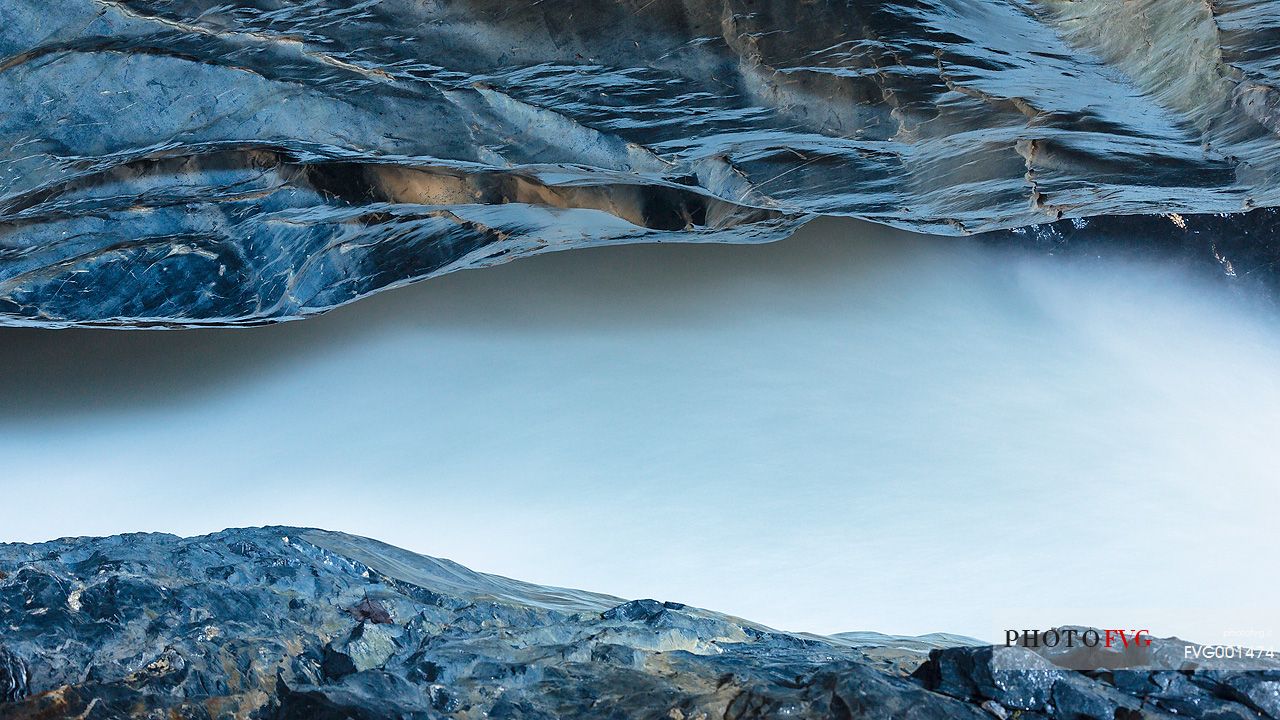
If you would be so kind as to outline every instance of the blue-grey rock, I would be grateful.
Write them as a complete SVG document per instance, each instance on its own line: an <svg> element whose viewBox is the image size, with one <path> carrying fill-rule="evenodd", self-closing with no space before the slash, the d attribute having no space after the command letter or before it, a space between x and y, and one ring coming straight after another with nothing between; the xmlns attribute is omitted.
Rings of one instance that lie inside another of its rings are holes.
<svg viewBox="0 0 1280 720"><path fill-rule="evenodd" d="M1280 718L1280 671L1264 671L1238 675L1230 678L1225 683L1231 690L1235 698L1270 718Z"/></svg>
<svg viewBox="0 0 1280 720"><path fill-rule="evenodd" d="M0 702L15 702L26 698L29 693L29 671L24 660L0 644Z"/></svg>
<svg viewBox="0 0 1280 720"><path fill-rule="evenodd" d="M1280 65L1274 62L1274 0L1091 0L552 0L535 2L384 0L0 0L0 289L0 323L158 327L263 323L307 316L407 282L558 249L627 242L758 242L782 238L814 214L847 215L929 232L964 234L1098 216L1233 215L1280 205Z"/></svg>
<svg viewBox="0 0 1280 720"><path fill-rule="evenodd" d="M1246 707L1228 698L1217 697L1213 693L1222 689L1215 683L1196 684L1186 674L1178 671L1162 671L1147 667L1114 671L1108 678L1121 692L1141 699L1145 704L1180 716L1210 718L1217 720L1244 720L1258 717Z"/></svg>
<svg viewBox="0 0 1280 720"><path fill-rule="evenodd" d="M1146 717L1186 717L1231 720L1242 718L1275 717L1265 703L1274 702L1275 678L1280 677L1280 664L1271 652L1248 658L1211 659L1201 663L1186 660L1189 643L1173 638L1155 638L1150 646L1144 643L1126 648L1087 647L1078 643L1073 647L954 647L935 649L913 675L928 689L971 702L994 703L1004 711L1019 712L1021 716L1106 720L1133 720Z"/></svg>
<svg viewBox="0 0 1280 720"><path fill-rule="evenodd" d="M935 689L952 696L975 702L991 700L1008 709L1028 711L1042 711L1049 705L1055 686L1068 677L1068 673L1029 650L1019 647L985 647L966 652L935 651L931 656L931 662L916 673Z"/></svg>
<svg viewBox="0 0 1280 720"><path fill-rule="evenodd" d="M0 718L253 718L257 720L333 720L399 718L896 718L1071 718L1201 717L1256 718L1266 711L1273 671L1258 667L1206 675L1184 667L1175 680L1162 667L1129 668L1114 676L1060 668L1029 649L981 647L957 637L895 638L866 632L826 637L779 632L750 622L668 601L634 600L516 582L353 536L316 530L280 527L236 530L190 539L155 534L66 539L35 545L0 544Z"/></svg>

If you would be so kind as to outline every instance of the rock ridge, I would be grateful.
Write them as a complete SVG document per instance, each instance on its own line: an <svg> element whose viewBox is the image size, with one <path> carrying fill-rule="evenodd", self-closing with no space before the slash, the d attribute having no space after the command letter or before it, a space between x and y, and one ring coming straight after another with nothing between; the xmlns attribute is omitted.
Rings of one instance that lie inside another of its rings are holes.
<svg viewBox="0 0 1280 720"><path fill-rule="evenodd" d="M825 637L776 631L747 621L669 601L633 600L512 581L352 535L311 529L272 527L229 530L198 538L145 534L0 545L0 718L255 718L259 720L346 720L352 718L951 718L1280 718L1280 663L1266 658L1184 660L1183 641L1162 638L1140 651L1075 651L987 646L956 636L901 638L858 632Z"/></svg>

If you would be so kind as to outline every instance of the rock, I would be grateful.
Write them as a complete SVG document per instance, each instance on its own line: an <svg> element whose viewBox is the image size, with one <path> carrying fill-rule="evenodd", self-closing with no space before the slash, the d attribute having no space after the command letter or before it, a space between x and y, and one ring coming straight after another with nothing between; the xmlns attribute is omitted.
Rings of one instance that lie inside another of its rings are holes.
<svg viewBox="0 0 1280 720"><path fill-rule="evenodd" d="M1116 671L1107 677L1122 692L1140 699L1147 705L1179 716L1213 718L1220 720L1239 720L1258 717L1239 703L1217 697L1209 691L1220 692L1216 683L1207 683L1207 688L1192 681L1186 673L1174 671L1161 671L1148 667Z"/></svg>
<svg viewBox="0 0 1280 720"><path fill-rule="evenodd" d="M883 718L894 707L974 709L925 690L908 680L862 665L862 652L845 643L790 635L672 602L636 601L527 584L483 574L360 538L297 528L264 528L190 539L159 535L67 540L35 546L0 546L0 563L20 569L0 590L0 641L31 661L31 694L12 709L15 718L50 713L145 717L155 713L187 716L217 706L221 717L298 718L426 715L568 717L613 713L720 717L731 711L745 717L762 708L797 708L815 717L836 707L866 705ZM76 591L80 610L68 607L68 593Z"/></svg>
<svg viewBox="0 0 1280 720"><path fill-rule="evenodd" d="M1069 675L1053 684L1049 704L1044 710L1051 716L1081 720L1138 720L1144 716L1140 702L1106 686L1075 675Z"/></svg>
<svg viewBox="0 0 1280 720"><path fill-rule="evenodd" d="M668 605L651 599L642 599L621 604L602 613L602 618L608 620L641 621L650 621L655 620L659 617L668 609ZM670 606L674 609L678 609L683 606L672 603Z"/></svg>
<svg viewBox="0 0 1280 720"><path fill-rule="evenodd" d="M1275 302L1280 297L1280 245L1280 214L1275 207L1242 214L1216 215L1179 215L1176 222L1169 217L1156 215L1107 216L1068 220L978 236L984 243L1003 247L1029 245L1044 252L1090 260L1141 257L1155 258L1211 279L1247 288Z"/></svg>
<svg viewBox="0 0 1280 720"><path fill-rule="evenodd" d="M1280 85L1266 0L1127 2L1120 0L918 0L577 0L513 3L492 0L281 3L251 0L9 0L0 33L0 236L0 322L37 325L190 326L263 323L308 316L397 284L557 249L625 242L758 242L782 238L815 214L847 215L922 231L962 235L1092 217L1148 216L1158 223L1191 225L1256 225L1248 211L1280 205Z"/></svg>
<svg viewBox="0 0 1280 720"><path fill-rule="evenodd" d="M1068 674L1029 650L1018 647L983 647L979 648L963 648L931 651L929 661L915 674L929 688L957 698L975 702L994 701L1007 708L1028 711L1041 711L1049 704L1054 686Z"/></svg>
<svg viewBox="0 0 1280 720"><path fill-rule="evenodd" d="M1225 686L1229 688L1236 699L1270 718L1280 718L1280 671L1269 673L1250 673L1237 675L1225 681Z"/></svg>
<svg viewBox="0 0 1280 720"><path fill-rule="evenodd" d="M283 720L414 718L752 718L987 719L1180 717L1254 718L1271 711L1280 666L1213 662L1201 668L1128 667L1082 672L1060 667L1028 648L976 646L971 639L940 635L906 639L860 632L828 637L790 634L674 602L635 600L522 583L344 534L294 528L256 528L186 539L161 534L69 539L34 545L0 545L0 565L16 569L0 588L0 718L83 717L87 720L165 717ZM1176 641L1160 640L1150 661L1170 662ZM903 674L914 657L914 678Z"/></svg>
<svg viewBox="0 0 1280 720"><path fill-rule="evenodd" d="M28 667L22 659L7 649L4 645L0 644L0 702L14 702L24 699L30 694L29 689L30 680Z"/></svg>
<svg viewBox="0 0 1280 720"><path fill-rule="evenodd" d="M346 658L348 662L341 665L349 666L351 672L362 672L383 666L399 649L398 639L403 635L398 629L387 629L384 625L365 623L358 625L344 642L335 647L331 647L331 651L339 657Z"/></svg>
<svg viewBox="0 0 1280 720"><path fill-rule="evenodd" d="M357 620L366 620L373 623L380 624L390 624L394 622L392 617L388 610L378 601L374 599L366 597L350 611Z"/></svg>
<svg viewBox="0 0 1280 720"><path fill-rule="evenodd" d="M1010 715L1009 711L997 702L989 700L981 703L981 708L1000 720L1006 720Z"/></svg>
<svg viewBox="0 0 1280 720"><path fill-rule="evenodd" d="M1154 639L1151 646L1132 647L1126 652L1079 646L1069 651L1064 647L1031 649L1024 647L955 647L932 650L928 660L913 674L926 688L962 700L979 703L995 715L1008 708L1024 718L1028 713L1067 720L1133 720L1151 717L1185 717L1218 719L1255 718L1270 711L1264 703L1275 701L1280 670L1274 660L1258 660L1244 664L1231 661L1195 668L1179 661L1177 669L1170 669L1175 657L1184 657L1187 643L1174 639ZM1089 672L1072 671L1092 660L1096 669Z"/></svg>

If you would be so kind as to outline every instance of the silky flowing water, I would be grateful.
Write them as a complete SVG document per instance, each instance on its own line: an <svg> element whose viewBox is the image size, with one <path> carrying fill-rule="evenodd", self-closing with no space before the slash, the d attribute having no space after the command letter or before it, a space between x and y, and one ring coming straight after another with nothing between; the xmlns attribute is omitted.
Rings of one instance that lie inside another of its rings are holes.
<svg viewBox="0 0 1280 720"><path fill-rule="evenodd" d="M1273 560L1280 548L1274 522L1280 486L1280 311L1243 290L1160 259L1067 257L955 238L928 238L849 221L822 221L784 242L759 246L631 246L560 253L441 278L362 301L314 320L249 330L166 332L0 330L0 535L11 541L147 530L192 534L245 525L292 524L348 531L528 581L689 603L788 629L827 633L863 629L905 634L945 631L1002 641L1004 630L1079 623L1236 644L1280 646Z"/></svg>

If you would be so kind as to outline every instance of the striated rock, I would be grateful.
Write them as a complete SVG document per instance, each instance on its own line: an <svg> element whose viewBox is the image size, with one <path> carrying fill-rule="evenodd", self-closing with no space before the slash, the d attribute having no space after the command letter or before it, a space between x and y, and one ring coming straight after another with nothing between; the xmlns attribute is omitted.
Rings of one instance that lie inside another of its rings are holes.
<svg viewBox="0 0 1280 720"><path fill-rule="evenodd" d="M922 231L964 235L1092 216L1241 213L1280 205L1280 67L1273 59L1278 24L1267 0L842 0L585 0L542 2L379 0L63 0L5 0L0 35L0 278L0 321L10 324L144 326L251 324L307 316L402 283L557 249L627 242L758 242L782 238L814 214L848 215Z"/></svg>
<svg viewBox="0 0 1280 720"><path fill-rule="evenodd" d="M1164 640L1138 665L1120 667L1137 655L1083 673L1052 664L1053 654L1017 647L983 647L953 635L902 639L862 632L823 637L777 632L746 621L672 602L635 600L521 583L340 533L290 528L231 530L201 538L148 535L66 539L37 545L0 545L0 687L0 718L84 717L88 720L131 717L252 718L259 720L345 720L353 718L773 718L1132 718L1141 717L1272 718L1278 664L1217 661L1168 668L1181 641Z"/></svg>
<svg viewBox="0 0 1280 720"><path fill-rule="evenodd" d="M29 694L30 673L25 661L0 644L0 702L15 702L26 698Z"/></svg>

